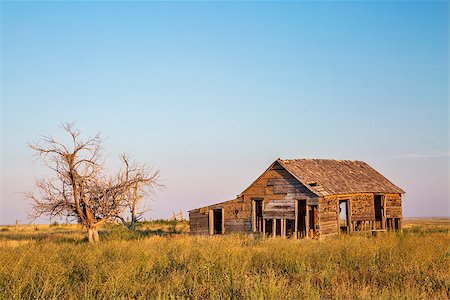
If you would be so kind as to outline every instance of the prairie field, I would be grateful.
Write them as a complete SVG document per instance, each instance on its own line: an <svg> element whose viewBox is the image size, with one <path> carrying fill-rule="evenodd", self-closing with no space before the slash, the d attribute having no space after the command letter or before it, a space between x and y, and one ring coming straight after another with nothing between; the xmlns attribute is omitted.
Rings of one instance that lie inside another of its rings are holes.
<svg viewBox="0 0 450 300"><path fill-rule="evenodd" d="M0 226L0 299L374 299L449 299L450 276L449 219L412 219L405 221L403 232L372 236L357 234L320 240L295 240L278 238L262 239L246 236L227 236L197 237L188 235L188 222L154 221L140 224L137 232L128 232L123 226L110 224L103 227L100 244L88 244L82 227L68 224Z"/></svg>

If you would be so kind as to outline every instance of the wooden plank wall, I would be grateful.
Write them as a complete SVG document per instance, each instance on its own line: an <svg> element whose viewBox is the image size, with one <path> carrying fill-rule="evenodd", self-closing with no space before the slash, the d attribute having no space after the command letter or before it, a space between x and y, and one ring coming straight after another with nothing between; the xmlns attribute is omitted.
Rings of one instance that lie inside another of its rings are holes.
<svg viewBox="0 0 450 300"><path fill-rule="evenodd" d="M326 196L319 198L319 203L318 207L319 211L319 236L324 237L328 235L337 234L338 232L338 215L339 217L338 210L338 196Z"/></svg>
<svg viewBox="0 0 450 300"><path fill-rule="evenodd" d="M252 198L254 199L258 198L263 199L263 214L265 218L268 218L270 213L272 217L283 217L285 216L275 216L274 211L270 209L266 211L266 205L270 202L275 202L281 200L280 205L285 204L290 207L289 203L294 204L294 199L306 199L308 204L308 205L317 204L318 197L294 178L293 176L277 163L273 167L264 173L243 193L244 202L251 204ZM285 217L290 218L290 215Z"/></svg>
<svg viewBox="0 0 450 300"><path fill-rule="evenodd" d="M360 193L358 194L349 194L326 196L319 199L319 219L320 235L323 236L339 233L339 200L349 200L349 218L351 229L352 231L359 230L371 230L375 220L374 193ZM384 194L386 218L402 218L401 195L397 194Z"/></svg>
<svg viewBox="0 0 450 300"><path fill-rule="evenodd" d="M238 198L236 199L216 204L204 207L190 212L190 230L192 234L209 234L209 211L215 209L223 209L224 230L224 234L252 232L251 223L251 205L244 203L243 198Z"/></svg>
<svg viewBox="0 0 450 300"><path fill-rule="evenodd" d="M295 200L291 199L284 199L280 200L277 200L268 202L265 206L263 213L263 217L266 219L290 219L295 220L295 210L296 206L295 204Z"/></svg>
<svg viewBox="0 0 450 300"><path fill-rule="evenodd" d="M374 193L366 193L362 194L356 194L352 195L345 199L350 199L350 217L351 221L374 221L374 214L375 210L374 205Z"/></svg>
<svg viewBox="0 0 450 300"><path fill-rule="evenodd" d="M399 194L385 194L385 202L386 218L402 218L402 206L401 195Z"/></svg>
<svg viewBox="0 0 450 300"><path fill-rule="evenodd" d="M209 223L208 214L201 213L199 209L194 210L189 212L190 234L199 235L209 235Z"/></svg>
<svg viewBox="0 0 450 300"><path fill-rule="evenodd" d="M223 204L224 213L225 229L225 234L251 232L251 220L249 217L251 214L251 206L243 202L243 198L238 200L230 201Z"/></svg>

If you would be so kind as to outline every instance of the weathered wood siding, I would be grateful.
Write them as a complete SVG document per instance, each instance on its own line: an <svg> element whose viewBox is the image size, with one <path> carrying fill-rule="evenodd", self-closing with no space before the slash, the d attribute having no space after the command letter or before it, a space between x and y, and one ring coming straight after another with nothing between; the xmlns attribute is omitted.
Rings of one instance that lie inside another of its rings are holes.
<svg viewBox="0 0 450 300"><path fill-rule="evenodd" d="M328 235L337 234L338 232L338 221L339 216L338 207L338 196L327 196L319 198L318 210L319 220L319 236L324 237Z"/></svg>
<svg viewBox="0 0 450 300"><path fill-rule="evenodd" d="M385 202L386 218L402 218L402 202L401 195L399 194L385 194Z"/></svg>
<svg viewBox="0 0 450 300"><path fill-rule="evenodd" d="M283 218L284 219L290 219L295 220L295 200L291 199L283 199L281 200L276 200L268 202L264 207L263 216L266 219L272 219L274 218L279 219Z"/></svg>
<svg viewBox="0 0 450 300"><path fill-rule="evenodd" d="M263 199L263 216L273 218L288 218L293 219L294 208L296 199L306 199L308 205L314 205L318 203L318 197L307 188L300 183L289 173L277 163L274 166L266 171L242 193L240 197L236 199L201 208L190 212L191 224L191 232L194 234L209 234L208 227L208 213L210 209L223 208L224 216L224 234L239 233L249 233L253 232L252 216L252 199ZM285 204L290 207L288 211L279 210L279 205L269 205L267 211L265 211L268 202L280 201L281 206Z"/></svg>
<svg viewBox="0 0 450 300"><path fill-rule="evenodd" d="M296 179L293 176L277 163L275 163L272 168L269 169L265 172L249 187L243 193L244 202L251 206L252 199L263 199L263 214L264 218L281 218L294 219L293 213L295 213L295 200L306 200L308 205L313 205L318 203L318 197ZM251 220L251 209L248 218ZM282 207L286 207L285 211Z"/></svg>
<svg viewBox="0 0 450 300"><path fill-rule="evenodd" d="M375 216L374 211L375 213L374 202L374 193L365 193L363 194L356 194L352 195L347 199L350 199L350 221L374 221Z"/></svg>
<svg viewBox="0 0 450 300"><path fill-rule="evenodd" d="M224 234L240 233L251 232L251 220L246 216L250 215L251 206L247 205L243 202L243 198L236 199L216 204L200 208L189 212L190 222L190 230L191 234L202 235L209 235L209 211L212 209L223 209L224 227Z"/></svg>
<svg viewBox="0 0 450 300"><path fill-rule="evenodd" d="M209 223L208 214L200 213L200 209L196 209L189 212L189 216L190 232L191 234L200 235L208 235L209 233Z"/></svg>
<svg viewBox="0 0 450 300"><path fill-rule="evenodd" d="M243 197L235 200L230 201L223 204L224 213L225 229L225 234L242 233L251 231L251 220L247 217L250 213L251 209L251 205L246 205L243 201Z"/></svg>
<svg viewBox="0 0 450 300"><path fill-rule="evenodd" d="M348 211L350 223L357 221L374 221L375 216L374 211L374 193L358 193L356 194L330 195L319 199L319 224L320 236L322 237L333 234L339 233L339 200L347 200L349 204L349 211Z"/></svg>

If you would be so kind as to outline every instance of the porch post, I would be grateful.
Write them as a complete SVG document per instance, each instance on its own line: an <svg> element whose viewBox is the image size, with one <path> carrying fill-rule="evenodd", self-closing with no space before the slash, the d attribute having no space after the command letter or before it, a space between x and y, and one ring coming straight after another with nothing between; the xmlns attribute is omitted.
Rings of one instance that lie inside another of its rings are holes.
<svg viewBox="0 0 450 300"><path fill-rule="evenodd" d="M255 200L252 199L252 228L253 232L256 232L256 205Z"/></svg>
<svg viewBox="0 0 450 300"><path fill-rule="evenodd" d="M225 234L225 219L224 208L221 209L222 215L222 230L221 234Z"/></svg>
<svg viewBox="0 0 450 300"><path fill-rule="evenodd" d="M262 219L263 227L263 238L267 237L266 236L266 219L264 218Z"/></svg>
<svg viewBox="0 0 450 300"><path fill-rule="evenodd" d="M212 209L210 209L209 212L209 234L212 235L214 234L214 222L213 217L214 219L214 213Z"/></svg>
<svg viewBox="0 0 450 300"><path fill-rule="evenodd" d="M305 220L306 218L305 222L306 228L306 234L305 238L309 238L309 233L310 235L309 230L310 230L309 226L310 222L309 217L310 219L309 212L309 207L311 206L307 205L306 206L306 215Z"/></svg>
<svg viewBox="0 0 450 300"><path fill-rule="evenodd" d="M296 240L298 237L298 200L295 200L295 229L294 234Z"/></svg>

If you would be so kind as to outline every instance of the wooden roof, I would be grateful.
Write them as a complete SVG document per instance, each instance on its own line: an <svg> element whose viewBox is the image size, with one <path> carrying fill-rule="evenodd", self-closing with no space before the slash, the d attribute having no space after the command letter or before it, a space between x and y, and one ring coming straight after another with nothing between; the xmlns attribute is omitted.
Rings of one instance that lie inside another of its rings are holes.
<svg viewBox="0 0 450 300"><path fill-rule="evenodd" d="M285 160L279 159L275 162L277 162L303 184L316 194L322 196L334 194L344 194L368 192L371 193L405 193L402 189L395 185L363 161L342 160L320 159L289 159Z"/></svg>

